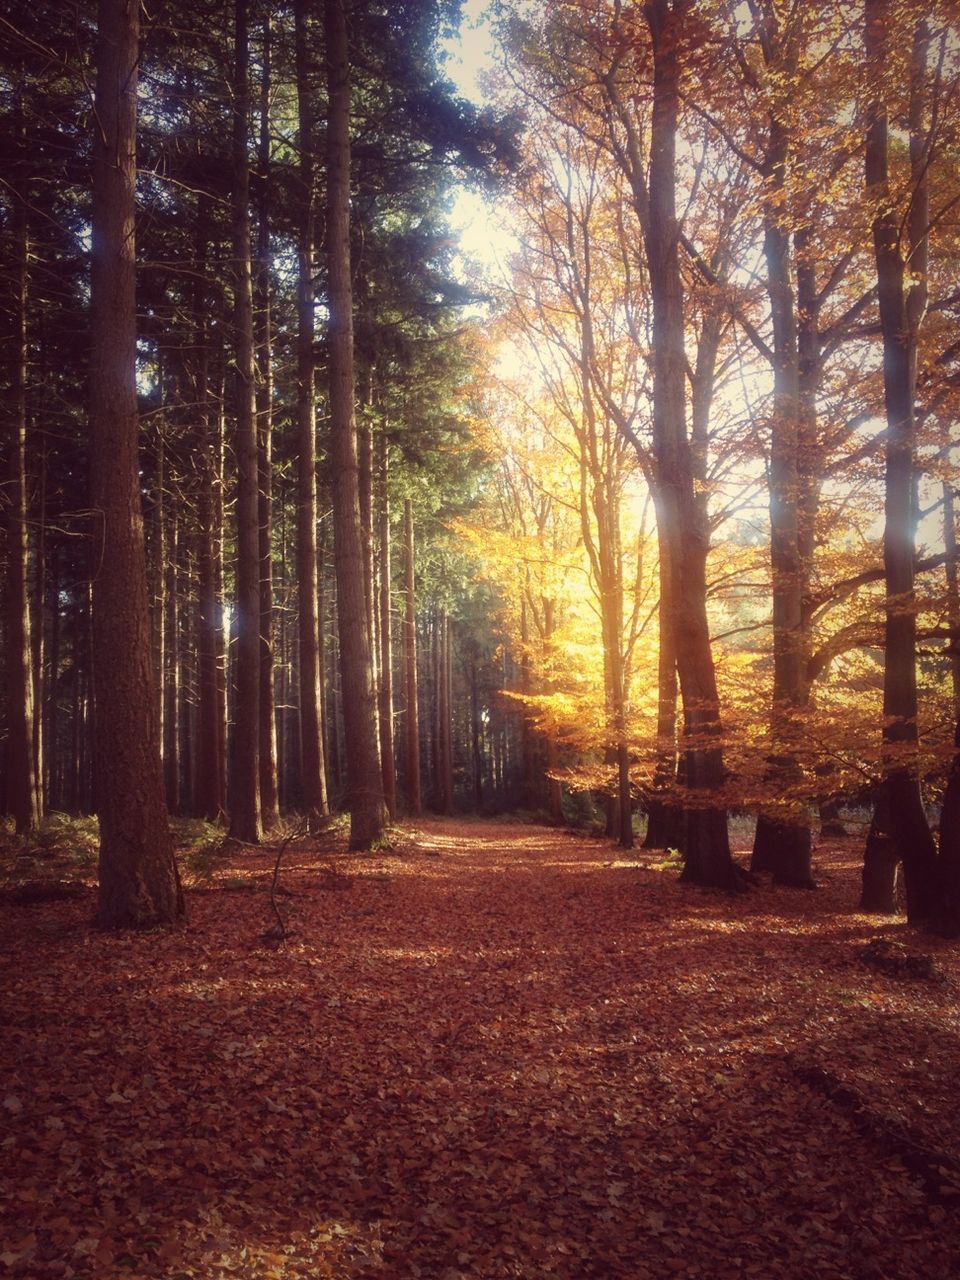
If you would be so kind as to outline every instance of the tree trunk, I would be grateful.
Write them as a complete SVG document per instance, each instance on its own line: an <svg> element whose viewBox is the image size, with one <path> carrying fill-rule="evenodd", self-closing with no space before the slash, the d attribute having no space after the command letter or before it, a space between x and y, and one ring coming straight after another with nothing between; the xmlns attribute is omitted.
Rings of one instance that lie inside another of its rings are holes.
<svg viewBox="0 0 960 1280"><path fill-rule="evenodd" d="M789 150L789 135L777 116L771 120L765 174L770 193L764 212L764 250L773 329L774 387L769 474L770 545L773 600L773 704L771 710L771 751L765 785L772 793L758 816L750 870L773 871L774 883L813 889L809 811L803 797L791 794L802 780L796 756L799 711L804 701L803 642L803 586L800 541L799 435L801 410L798 329L790 253L790 236L785 224L783 191Z"/></svg>
<svg viewBox="0 0 960 1280"><path fill-rule="evenodd" d="M171 510L166 525L165 563L162 570L164 578L164 629L166 640L164 651L165 667L163 674L163 715L162 738L166 802L169 813L180 812L180 768L179 745L180 678L180 617L177 581L177 569L180 533L177 506L171 503Z"/></svg>
<svg viewBox="0 0 960 1280"><path fill-rule="evenodd" d="M438 628L437 697L438 701L439 789L441 813L448 816L454 813L454 804L452 700L451 694L452 674L450 621L445 611L440 614Z"/></svg>
<svg viewBox="0 0 960 1280"><path fill-rule="evenodd" d="M657 752L650 798L647 805L648 821L643 847L656 849L681 848L683 829L682 811L675 798L677 778L677 704L678 696L675 643L676 623L672 590L675 578L669 559L671 550L664 536L665 524L659 517L659 499L655 493L655 505L658 512L659 573L660 596L658 609L659 617Z"/></svg>
<svg viewBox="0 0 960 1280"><path fill-rule="evenodd" d="M297 574L299 605L299 710L301 770L304 808L310 828L316 828L329 811L326 783L321 706L322 680L318 578L314 326L315 179L313 97L308 77L310 44L308 34L306 0L298 0L295 9L297 87L299 116L300 182L300 220L298 257L297 422L298 444L297 483Z"/></svg>
<svg viewBox="0 0 960 1280"><path fill-rule="evenodd" d="M893 915L899 911L898 896L900 858L892 831L889 795L881 784L878 794L867 838L862 876L862 889L859 909L864 912Z"/></svg>
<svg viewBox="0 0 960 1280"><path fill-rule="evenodd" d="M217 544L218 532L216 524L218 467L216 454L219 447L211 424L212 406L209 386L206 272L208 204L201 195L197 209L197 255L198 271L193 294L193 331L197 350L195 394L198 427L197 467L198 475L197 504L198 614L197 618L198 724L194 795L197 814L211 822L221 821L225 811L225 796L223 788L223 761L225 749L221 720L220 695L220 652L222 632L218 586Z"/></svg>
<svg viewBox="0 0 960 1280"><path fill-rule="evenodd" d="M869 73L877 78L876 98L869 104L865 162L866 196L874 214L872 223L883 347L883 372L887 435L885 468L884 555L886 598L884 665L883 788L889 808L891 831L904 866L908 922L915 924L929 923L936 908L936 853L920 793L917 752L916 611L914 592L915 533L914 468L916 339L925 300L905 288L905 266L900 247L900 220L890 198L888 178L888 122L880 82L889 52L888 0L865 0L865 48ZM918 276L925 298L925 278L915 224L910 224L910 249L916 252L909 269ZM925 184L925 169L917 174L917 183Z"/></svg>
<svg viewBox="0 0 960 1280"><path fill-rule="evenodd" d="M381 434L378 444L379 529L380 559L379 574L379 637L380 641L379 720L382 774L385 800L391 821L396 815L396 767L394 741L393 672L391 593L392 568L389 494L388 487L388 445L385 434Z"/></svg>
<svg viewBox="0 0 960 1280"><path fill-rule="evenodd" d="M403 649L405 701L407 811L410 817L419 817L422 812L417 674L416 615L413 512L411 499L404 499L404 549L405 609L403 631Z"/></svg>
<svg viewBox="0 0 960 1280"><path fill-rule="evenodd" d="M327 248L329 283L329 384L335 554L341 675L348 778L348 803L351 819L350 848L367 849L383 835L387 819L379 760L373 666L367 619L362 529L360 518L357 449L354 408L353 325L350 256L350 66L343 0L325 0L324 11L328 81L327 173Z"/></svg>
<svg viewBox="0 0 960 1280"><path fill-rule="evenodd" d="M230 836L254 845L262 840L260 788L260 567L259 468L255 397L252 283L249 207L248 113L249 91L247 0L235 0L235 34L233 96L233 172L232 217L236 418L234 449L237 467L236 527L237 531L236 604L236 699L229 785Z"/></svg>
<svg viewBox="0 0 960 1280"><path fill-rule="evenodd" d="M270 159L271 21L268 13L263 22L263 56L260 89L260 133L258 151L259 180L257 267L257 356L256 411L258 447L259 499L258 503L260 580L259 765L261 812L264 827L269 830L279 823L277 760L276 702L274 684L272 530L273 463L272 459L273 395L271 290L270 192L271 188Z"/></svg>
<svg viewBox="0 0 960 1280"><path fill-rule="evenodd" d="M672 575L671 595L675 603L675 646L683 705L688 799L684 817L684 880L731 889L741 886L741 877L730 853L725 809L715 796L724 779L718 695L706 611L706 563L710 534L695 489L690 442L686 426L683 298L678 256L679 234L676 210L676 140L680 86L679 37L690 0L653 0L645 7L654 53L653 111L649 173L649 206L645 239L653 306L654 389L653 396L654 448L660 497L659 512Z"/></svg>
<svg viewBox="0 0 960 1280"><path fill-rule="evenodd" d="M183 917L184 906L163 797L156 687L152 669L139 469L136 370L135 246L134 241L139 0L99 0L92 217L91 322L91 497L98 525L93 557L95 714L97 789L100 835L98 923L103 927L150 927Z"/></svg>
<svg viewBox="0 0 960 1280"><path fill-rule="evenodd" d="M21 180L13 194L14 294L12 313L14 334L9 347L12 363L12 409L5 492L6 564L4 611L4 637L6 688L6 811L14 818L16 832L23 834L38 826L40 816L37 780L33 662L28 584L28 513L26 451L28 365L28 341L27 322L29 245L25 183ZM22 109L17 103L17 139L24 145Z"/></svg>
<svg viewBox="0 0 960 1280"><path fill-rule="evenodd" d="M949 483L943 483L944 546L949 558L946 565L947 588L947 615L951 633L949 649L955 732L954 741L955 748L942 805L939 830L940 901L936 920L938 931L951 938L960 935L960 574L957 563L958 546L953 489Z"/></svg>

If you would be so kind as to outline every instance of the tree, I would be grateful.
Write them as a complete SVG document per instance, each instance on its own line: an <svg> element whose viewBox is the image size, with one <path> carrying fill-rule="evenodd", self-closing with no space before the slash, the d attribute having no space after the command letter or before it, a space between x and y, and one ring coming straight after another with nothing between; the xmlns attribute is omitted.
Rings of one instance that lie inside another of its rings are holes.
<svg viewBox="0 0 960 1280"><path fill-rule="evenodd" d="M12 815L18 834L34 829L40 821L41 803L37 777L33 653L28 585L29 563L27 469L26 463L29 363L28 320L29 240L26 141L22 100L19 92L15 108L18 150L12 194L11 243L13 260L9 277L13 295L8 313L13 321L12 341L8 344L11 366L11 424L3 498L6 538L6 570L4 586L4 627L6 710L6 811Z"/></svg>
<svg viewBox="0 0 960 1280"><path fill-rule="evenodd" d="M100 894L97 920L102 927L148 927L182 918L184 909L164 803L156 699L151 668L137 440L134 191L136 172L137 69L139 54L139 0L99 0L98 13L97 77L95 98L91 300L91 495L98 526L93 555L95 709L97 806L100 822Z"/></svg>
<svg viewBox="0 0 960 1280"><path fill-rule="evenodd" d="M299 638L299 707L301 770L304 809L312 826L328 813L321 712L320 620L318 602L317 503L314 340L315 168L312 93L308 77L310 48L308 38L307 7L303 0L296 0L295 13L297 92L299 117L300 199L301 216L298 242L297 335L297 563Z"/></svg>
<svg viewBox="0 0 960 1280"><path fill-rule="evenodd" d="M235 0L233 107L232 276L236 383L235 451L237 463L237 561L236 584L237 692L229 791L230 836L254 845L262 839L259 762L260 618L259 466L255 398L255 378L249 193L248 124L249 89L247 0Z"/></svg>
<svg viewBox="0 0 960 1280"><path fill-rule="evenodd" d="M329 324L329 383L331 455L339 635L352 849L366 849L383 836L387 821L378 749L373 664L367 619L354 406L353 311L350 259L350 62L343 0L325 0L324 15L328 84L327 151L327 241Z"/></svg>

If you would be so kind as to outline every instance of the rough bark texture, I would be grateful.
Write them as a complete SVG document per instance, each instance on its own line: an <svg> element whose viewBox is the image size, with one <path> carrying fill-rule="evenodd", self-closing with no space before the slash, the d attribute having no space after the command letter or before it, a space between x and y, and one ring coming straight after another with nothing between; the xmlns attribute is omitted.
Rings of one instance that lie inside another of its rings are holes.
<svg viewBox="0 0 960 1280"><path fill-rule="evenodd" d="M354 407L352 290L350 268L350 66L343 0L325 0L324 11L328 81L327 173L327 249L329 284L329 372L334 532L341 675L352 849L368 848L383 835L387 819L378 752L373 664L368 633Z"/></svg>
<svg viewBox="0 0 960 1280"><path fill-rule="evenodd" d="M414 545L414 527L411 499L406 499L404 505L404 552L405 608L403 630L403 652L405 703L407 811L410 817L419 817L422 810L418 698Z"/></svg>
<svg viewBox="0 0 960 1280"><path fill-rule="evenodd" d="M91 299L91 497L98 524L93 563L93 620L97 797L100 831L98 923L103 927L148 927L177 920L185 911L164 804L156 689L152 667L143 526L139 482L136 352L134 205L139 0L99 0L98 15L97 79L95 100Z"/></svg>
<svg viewBox="0 0 960 1280"><path fill-rule="evenodd" d="M654 447L660 496L658 512L673 574L672 594L675 601L675 643L684 714L686 777L682 878L696 883L735 888L741 879L730 853L725 810L714 796L724 777L720 732L719 704L706 611L706 560L709 547L709 534L704 512L696 496L691 449L686 424L683 296L678 257L679 231L676 210L676 139L679 101L678 35L690 0L654 0L645 8L654 54L653 108L649 176L649 200L645 238L653 307L654 390Z"/></svg>
<svg viewBox="0 0 960 1280"><path fill-rule="evenodd" d="M251 844L262 840L259 750L260 718L260 600L259 467L255 401L252 282L249 208L249 165L247 151L249 92L247 0L235 0L232 232L236 415L234 446L237 467L236 668L236 699L229 785L230 836Z"/></svg>

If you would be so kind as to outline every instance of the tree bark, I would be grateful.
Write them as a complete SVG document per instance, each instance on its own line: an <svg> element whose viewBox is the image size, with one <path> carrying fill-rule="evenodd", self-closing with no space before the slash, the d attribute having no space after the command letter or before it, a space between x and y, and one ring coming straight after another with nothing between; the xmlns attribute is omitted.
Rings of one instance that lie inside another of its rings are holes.
<svg viewBox="0 0 960 1280"><path fill-rule="evenodd" d="M33 655L28 584L28 507L26 453L27 442L28 346L28 282L29 238L26 183L20 172L13 193L12 238L15 256L12 275L14 297L12 301L13 339L9 347L12 365L12 408L5 491L3 495L6 539L6 567L4 599L4 637L6 692L6 811L13 817L17 833L23 834L37 827L40 819L36 754ZM15 123L21 148L25 148L22 108L18 101Z"/></svg>
<svg viewBox="0 0 960 1280"><path fill-rule="evenodd" d="M774 883L812 889L810 812L802 797L790 794L799 784L800 772L796 754L798 717L804 698L803 594L804 578L801 557L799 451L801 410L799 344L795 291L791 267L790 234L784 220L784 189L791 139L778 114L782 108L775 102L771 119L764 176L768 192L764 209L764 251L773 330L774 386L769 475L770 546L773 604L773 702L771 710L771 752L765 784L775 797L764 804L758 817L750 870L773 871ZM785 56L786 65L773 68L780 74L795 72L795 60Z"/></svg>
<svg viewBox="0 0 960 1280"><path fill-rule="evenodd" d="M649 203L645 240L653 307L654 392L653 396L654 448L660 494L659 512L672 575L671 593L675 601L675 645L684 714L686 777L682 880L728 888L738 888L742 879L730 854L725 810L715 795L724 780L718 695L706 611L706 563L710 537L702 505L697 500L690 443L686 424L683 296L679 266L679 227L676 211L676 142L680 87L679 40L690 0L652 0L645 9L654 55L653 109L649 174Z"/></svg>
<svg viewBox="0 0 960 1280"><path fill-rule="evenodd" d="M272 457L273 401L272 318L271 312L270 161L271 21L268 13L263 19L263 55L260 88L260 132L258 150L259 181L257 265L257 358L256 411L258 447L259 497L258 503L260 580L259 769L262 823L267 830L279 824L276 711L273 636L274 624L272 546L272 510L273 464Z"/></svg>
<svg viewBox="0 0 960 1280"><path fill-rule="evenodd" d="M416 613L413 512L411 499L404 499L404 551L405 607L403 631L403 647L405 702L407 809L409 817L419 817L422 811L417 673Z"/></svg>
<svg viewBox="0 0 960 1280"><path fill-rule="evenodd" d="M98 524L93 563L94 616L93 620L97 796L100 830L98 923L104 928L149 927L178 920L185 912L164 802L156 692L152 666L139 470L136 368L135 250L134 243L139 0L99 0L96 92L95 99L91 293L91 497Z"/></svg>
<svg viewBox="0 0 960 1280"><path fill-rule="evenodd" d="M391 821L396 815L396 767L394 741L393 672L391 590L392 567L389 494L388 487L388 445L385 434L381 433L378 442L379 532L379 630L380 650L379 679L379 728L384 796Z"/></svg>
<svg viewBox="0 0 960 1280"><path fill-rule="evenodd" d="M309 80L310 41L307 22L308 6L305 0L296 0L295 15L297 88L299 116L300 186L297 307L298 323L297 356L297 535L296 554L299 609L299 715L303 805L310 828L316 828L329 812L321 712L323 674L321 660L318 572L314 328L315 176L313 97Z"/></svg>
<svg viewBox="0 0 960 1280"><path fill-rule="evenodd" d="M335 554L341 675L348 778L348 803L351 819L350 847L365 850L383 836L387 820L378 750L374 680L367 618L354 405L353 325L350 261L350 62L343 0L325 0L324 13L328 83L327 174L327 249L329 284L329 382Z"/></svg>
<svg viewBox="0 0 960 1280"><path fill-rule="evenodd" d="M866 194L871 210L883 352L884 397L887 426L884 515L885 623L884 664L883 791L889 807L891 832L904 865L908 922L918 924L930 922L936 907L936 851L923 806L919 782L916 671L916 607L914 593L915 532L914 467L916 338L925 303L925 280L920 262L911 262L911 272L918 272L924 297L905 289L905 264L900 247L899 217L891 202L888 178L888 124L881 79L889 48L889 0L865 0L865 49L869 74L877 78L876 96L869 105L865 161ZM921 254L915 222L908 227L911 251Z"/></svg>
<svg viewBox="0 0 960 1280"><path fill-rule="evenodd" d="M230 836L244 842L258 845L263 837L260 792L260 610L259 466L256 415L251 252L249 206L248 118L249 88L247 0L235 0L235 28L233 98L233 187L232 196L233 308L236 374L236 420L234 446L237 467L236 666L236 700L229 786Z"/></svg>
<svg viewBox="0 0 960 1280"><path fill-rule="evenodd" d="M172 504L170 513L166 522L165 561L162 570L164 581L164 627L165 635L163 683L163 719L162 736L166 803L169 813L180 812L180 759L179 752L180 672L180 616L177 577L180 531L176 505Z"/></svg>
<svg viewBox="0 0 960 1280"><path fill-rule="evenodd" d="M665 537L666 523L659 518L659 498L655 495L655 506L658 510L659 575L660 595L658 608L659 620L657 752L650 798L647 804L648 821L643 847L656 849L681 848L683 835L682 811L675 798L677 779L677 706L678 696L675 641L676 629L675 606L672 595L674 575L670 562L670 547Z"/></svg>
<svg viewBox="0 0 960 1280"><path fill-rule="evenodd" d="M193 294L193 334L196 350L194 398L197 406L198 437L197 460L198 481L197 508L198 612L197 622L198 710L197 753L195 763L195 804L198 815L216 823L225 813L225 794L223 788L224 744L219 693L222 626L218 583L216 510L218 505L215 489L218 481L217 442L210 418L215 411L211 401L209 378L209 343L206 282L208 202L202 195L197 204L197 273Z"/></svg>

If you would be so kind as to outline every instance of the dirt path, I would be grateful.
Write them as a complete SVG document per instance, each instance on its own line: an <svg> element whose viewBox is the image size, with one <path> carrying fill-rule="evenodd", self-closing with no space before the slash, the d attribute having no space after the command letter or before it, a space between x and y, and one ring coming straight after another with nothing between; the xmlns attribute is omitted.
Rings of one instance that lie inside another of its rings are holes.
<svg viewBox="0 0 960 1280"><path fill-rule="evenodd" d="M241 852L189 895L188 929L142 937L91 934L89 904L68 902L2 911L5 1027L0 1057L4 1086L0 1269L39 1280L55 1277L440 1277L630 1277L795 1277L947 1280L960 1256L960 1223L943 1184L922 1185L884 1134L906 1124L926 1150L957 1153L956 1082L960 1065L957 950L934 945L946 982L907 984L865 969L856 952L875 933L911 940L901 925L855 916L854 850L820 853L821 892L802 896L763 888L743 901L684 888L649 855L624 865L608 845L528 826L428 822L406 832L395 854L353 859L326 845L290 848L282 878L292 939L282 948L261 941L272 920L265 887L273 856ZM872 1128L843 1101L803 1082L813 1067L868 1101Z"/></svg>

